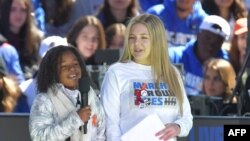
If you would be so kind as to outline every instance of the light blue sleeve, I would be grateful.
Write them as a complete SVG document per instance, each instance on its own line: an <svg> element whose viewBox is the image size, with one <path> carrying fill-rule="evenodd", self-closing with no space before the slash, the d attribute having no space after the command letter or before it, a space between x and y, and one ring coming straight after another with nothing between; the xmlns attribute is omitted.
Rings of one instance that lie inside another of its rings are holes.
<svg viewBox="0 0 250 141"><path fill-rule="evenodd" d="M0 54L4 61L7 68L9 74L12 75L16 76L18 80L19 83L23 82L25 79L24 80L24 75L22 70L20 64L19 56L15 48L12 46L8 44L3 44L0 49Z"/></svg>

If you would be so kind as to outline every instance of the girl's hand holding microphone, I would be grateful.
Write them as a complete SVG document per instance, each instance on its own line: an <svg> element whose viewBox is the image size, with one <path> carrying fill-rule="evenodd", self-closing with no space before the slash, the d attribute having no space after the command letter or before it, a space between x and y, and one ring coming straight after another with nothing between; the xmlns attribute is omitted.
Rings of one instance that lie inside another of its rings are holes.
<svg viewBox="0 0 250 141"><path fill-rule="evenodd" d="M90 118L91 114L91 110L90 106L86 106L84 107L79 109L77 112L83 122L87 122Z"/></svg>

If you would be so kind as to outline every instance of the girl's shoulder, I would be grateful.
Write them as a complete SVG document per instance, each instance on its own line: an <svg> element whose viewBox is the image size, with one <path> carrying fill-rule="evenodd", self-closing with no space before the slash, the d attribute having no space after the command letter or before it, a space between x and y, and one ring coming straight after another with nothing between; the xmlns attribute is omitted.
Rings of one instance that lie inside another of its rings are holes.
<svg viewBox="0 0 250 141"><path fill-rule="evenodd" d="M34 106L34 104L41 105L51 105L52 101L51 103L50 96L49 97L48 93L38 93L35 98L33 104Z"/></svg>

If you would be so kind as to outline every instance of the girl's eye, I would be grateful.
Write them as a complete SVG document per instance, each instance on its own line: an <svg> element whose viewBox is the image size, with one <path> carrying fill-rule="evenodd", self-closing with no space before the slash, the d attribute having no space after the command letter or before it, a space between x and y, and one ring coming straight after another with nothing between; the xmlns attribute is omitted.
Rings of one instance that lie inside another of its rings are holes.
<svg viewBox="0 0 250 141"><path fill-rule="evenodd" d="M82 35L83 40L84 39L85 39L89 38L85 35Z"/></svg>
<svg viewBox="0 0 250 141"><path fill-rule="evenodd" d="M218 77L216 77L215 76L214 81L220 81L222 80Z"/></svg>
<svg viewBox="0 0 250 141"><path fill-rule="evenodd" d="M136 37L130 36L129 39L134 39Z"/></svg>
<svg viewBox="0 0 250 141"><path fill-rule="evenodd" d="M206 80L210 79L209 78L209 76L205 75L204 78Z"/></svg>
<svg viewBox="0 0 250 141"><path fill-rule="evenodd" d="M78 67L80 65L77 63L73 65L77 66L75 67Z"/></svg>
<svg viewBox="0 0 250 141"><path fill-rule="evenodd" d="M61 66L61 70L64 70L62 71L67 70L67 66Z"/></svg>

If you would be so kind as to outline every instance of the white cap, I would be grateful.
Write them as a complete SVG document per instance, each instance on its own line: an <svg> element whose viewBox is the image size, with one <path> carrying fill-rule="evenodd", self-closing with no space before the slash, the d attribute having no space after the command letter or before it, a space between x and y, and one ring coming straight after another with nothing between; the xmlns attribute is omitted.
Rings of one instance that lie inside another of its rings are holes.
<svg viewBox="0 0 250 141"><path fill-rule="evenodd" d="M39 55L42 59L43 58L47 51L51 48L56 46L63 45L68 46L67 40L66 39L59 36L49 36L47 37L41 41L39 49Z"/></svg>
<svg viewBox="0 0 250 141"><path fill-rule="evenodd" d="M200 30L206 30L212 32L221 36L225 38L226 40L230 35L230 26L228 22L226 20L219 16L215 15L210 15L206 17L205 17L200 26Z"/></svg>

